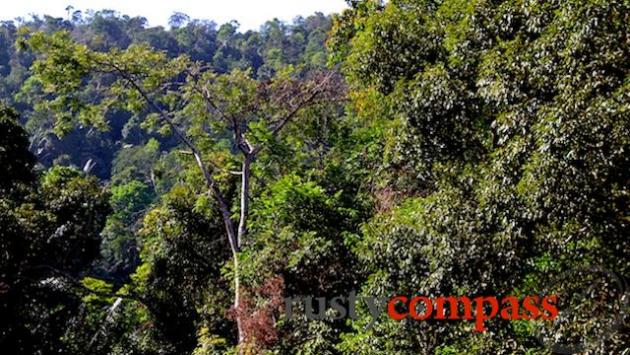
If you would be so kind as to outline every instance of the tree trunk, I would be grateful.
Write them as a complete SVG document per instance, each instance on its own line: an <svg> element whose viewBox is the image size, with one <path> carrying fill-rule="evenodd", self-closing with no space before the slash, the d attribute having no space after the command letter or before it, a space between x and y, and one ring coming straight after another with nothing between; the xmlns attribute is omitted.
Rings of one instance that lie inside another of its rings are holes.
<svg viewBox="0 0 630 355"><path fill-rule="evenodd" d="M250 185L251 163L251 156L246 154L242 166L241 181L240 204L240 215L238 228L236 238L236 242L237 250L240 250L242 240L247 232L247 222L249 211L249 193ZM238 340L239 354L242 354L244 350L243 345L245 338L241 317L240 300L240 278L238 257L238 253L233 253L234 271L234 308L236 311L236 319L238 331Z"/></svg>
<svg viewBox="0 0 630 355"><path fill-rule="evenodd" d="M241 242L247 231L247 222L249 210L249 192L250 186L251 164L251 156L247 155L249 156L245 156L242 167L241 181L240 206L240 217L238 229L237 234L237 244L240 249L241 246Z"/></svg>
<svg viewBox="0 0 630 355"><path fill-rule="evenodd" d="M239 263L238 259L240 250L239 239L241 235L241 224L243 224L243 211L241 211L241 221L239 221L239 226L238 235L235 230L233 222L230 215L230 209L219 188L207 169L199 153L194 152L195 159L204 176L207 186L217 201L225 227L228 240L231 250L234 269L234 302L233 304L237 326L239 354L241 353L241 347L244 337L240 312L240 280ZM242 179L247 181L247 183L244 181L242 186L247 187L246 196L248 196L250 167L248 158L243 166L243 174ZM248 199L245 197L245 204L248 205ZM242 197L240 202L243 203ZM247 179L245 177L247 174Z"/></svg>
<svg viewBox="0 0 630 355"><path fill-rule="evenodd" d="M242 325L240 303L240 277L239 268L238 253L233 253L234 279L234 302L233 307L234 307L237 326L238 336L238 342L239 354L243 353L242 352L242 347L244 340L244 333Z"/></svg>

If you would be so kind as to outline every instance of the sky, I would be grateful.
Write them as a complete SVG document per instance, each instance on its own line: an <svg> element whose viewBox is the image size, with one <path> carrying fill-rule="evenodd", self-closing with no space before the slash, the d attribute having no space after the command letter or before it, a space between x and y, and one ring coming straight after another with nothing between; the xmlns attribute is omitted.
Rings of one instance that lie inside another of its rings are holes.
<svg viewBox="0 0 630 355"><path fill-rule="evenodd" d="M3 2L0 14L0 20L12 20L18 17L28 18L32 14L68 18L67 6L71 6L76 10L84 11L89 9L96 10L109 9L131 16L142 16L147 18L150 26L167 26L169 17L175 12L182 12L194 19L212 20L219 24L235 20L240 23L240 30L258 29L265 21L275 18L289 22L298 15L307 16L316 12L327 14L338 12L347 7L345 0L176 0L171 1L143 0L12 0Z"/></svg>

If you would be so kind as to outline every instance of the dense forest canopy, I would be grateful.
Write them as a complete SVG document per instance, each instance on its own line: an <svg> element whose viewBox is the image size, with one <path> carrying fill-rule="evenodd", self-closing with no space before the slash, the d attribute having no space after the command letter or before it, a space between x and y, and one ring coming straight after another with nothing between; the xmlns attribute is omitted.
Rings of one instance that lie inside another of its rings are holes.
<svg viewBox="0 0 630 355"><path fill-rule="evenodd" d="M63 164L72 164L82 167L91 160L94 165L92 172L102 179L112 178L112 172L129 168L117 154L125 146L146 144L151 137L170 147L175 143L163 138L146 134L139 126L142 117L132 117L124 111L112 113L107 118L110 130L103 132L86 127L76 127L60 141L53 133L54 124L41 107L40 89L34 80L29 80L29 69L35 59L31 52L20 51L16 43L21 30L42 31L49 33L64 31L71 33L73 38L95 50L106 51L114 48L125 49L134 44L145 44L152 48L165 52L170 58L183 54L187 55L193 60L203 62L219 73L225 73L237 68L250 70L255 78L268 79L286 65L301 65L314 68L321 67L326 63L324 43L331 24L331 18L320 14L296 19L291 25L274 20L263 25L260 31L239 32L237 22L218 25L211 21L193 20L183 14L174 14L171 18L171 30L160 27L147 27L145 18L122 16L112 11L105 10L86 14L76 12L69 20L51 17L37 18L19 23L3 22L0 27L0 74L2 78L0 93L6 102L22 111L23 124L31 136L31 149L46 167L56 161ZM117 160L122 161L117 165L113 163ZM130 152L122 155L134 155Z"/></svg>
<svg viewBox="0 0 630 355"><path fill-rule="evenodd" d="M0 347L16 354L484 354L621 353L629 347L627 278L630 268L630 1L555 1L367 0L349 2L350 8L332 16L316 14L287 23L272 19L256 31L241 32L235 22L220 25L175 13L168 28L148 27L145 19L106 11L70 14L68 19L47 17L0 24L0 248ZM559 317L551 322L526 313L511 322L498 318L480 322L486 332L475 331L475 322L376 318L370 302L358 302L355 317L342 317L331 302L317 319L306 319L308 304L294 305L292 318L286 317L285 298L386 300L398 295L519 297L556 294Z"/></svg>

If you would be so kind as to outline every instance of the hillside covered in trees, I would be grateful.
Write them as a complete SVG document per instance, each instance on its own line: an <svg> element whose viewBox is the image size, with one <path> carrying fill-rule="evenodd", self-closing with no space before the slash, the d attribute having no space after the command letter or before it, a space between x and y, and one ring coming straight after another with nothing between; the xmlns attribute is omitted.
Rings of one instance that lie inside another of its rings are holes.
<svg viewBox="0 0 630 355"><path fill-rule="evenodd" d="M237 23L218 24L175 13L168 28L147 26L146 19L106 11L69 13L68 19L47 17L0 23L0 349L11 354L481 354L622 354L630 345L628 323L630 252L630 1L560 1L350 0L347 11L329 16L316 14L286 23L271 19L257 31L240 32ZM515 299L506 303L480 305L469 319L457 319L458 305L439 316L422 319L403 307L386 302L396 296L452 297ZM557 316L533 311L521 298L556 296ZM476 322L473 318L485 311L494 315ZM307 300L287 306L287 300Z"/></svg>

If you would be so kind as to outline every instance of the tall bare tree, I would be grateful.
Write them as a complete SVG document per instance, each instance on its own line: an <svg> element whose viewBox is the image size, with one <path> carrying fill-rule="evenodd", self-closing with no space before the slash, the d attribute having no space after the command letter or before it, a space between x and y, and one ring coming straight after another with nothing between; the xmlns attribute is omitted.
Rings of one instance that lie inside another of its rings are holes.
<svg viewBox="0 0 630 355"><path fill-rule="evenodd" d="M155 51L145 46L132 46L125 50L112 49L108 52L91 51L87 46L73 41L67 32L52 34L34 33L24 43L40 55L33 67L34 77L42 84L43 90L49 97L42 107L55 113L57 131L62 134L77 124L88 124L101 128L107 128L106 115L112 109L123 109L145 117L143 126L158 128L162 133L172 133L193 157L205 184L204 190L213 196L221 215L232 256L234 291L233 308L239 310L241 301L239 269L239 254L247 234L252 173L252 167L258 155L274 140L278 139L285 127L300 116L305 109L318 105L333 104L343 97L345 88L339 75L332 71L309 73L288 69L267 82L258 82L246 71L236 70L228 74L218 74L209 68L184 56L169 59L164 52ZM203 147L225 138L229 139L234 157L241 167L236 171L214 159ZM226 195L217 176L227 172L240 178L239 200L234 207ZM239 345L246 340L240 317L236 311Z"/></svg>

